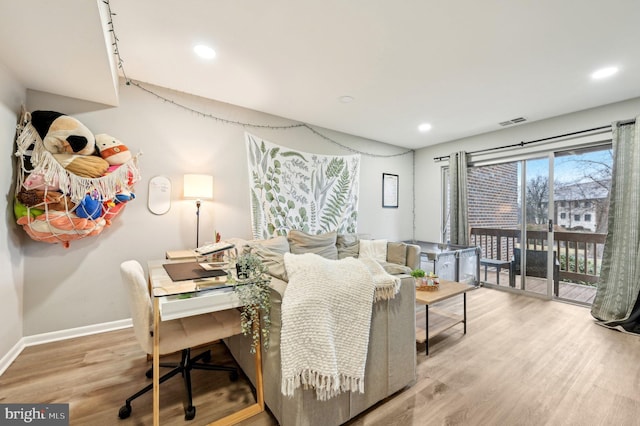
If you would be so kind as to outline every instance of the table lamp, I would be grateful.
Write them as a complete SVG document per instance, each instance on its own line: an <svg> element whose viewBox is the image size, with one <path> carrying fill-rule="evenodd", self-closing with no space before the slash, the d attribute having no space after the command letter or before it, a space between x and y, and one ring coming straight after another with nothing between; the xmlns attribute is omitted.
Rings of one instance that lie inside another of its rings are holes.
<svg viewBox="0 0 640 426"><path fill-rule="evenodd" d="M199 247L199 214L202 199L213 199L213 176L201 174L184 174L184 199L196 199L196 205L197 209L196 213L197 219L196 244L196 248Z"/></svg>

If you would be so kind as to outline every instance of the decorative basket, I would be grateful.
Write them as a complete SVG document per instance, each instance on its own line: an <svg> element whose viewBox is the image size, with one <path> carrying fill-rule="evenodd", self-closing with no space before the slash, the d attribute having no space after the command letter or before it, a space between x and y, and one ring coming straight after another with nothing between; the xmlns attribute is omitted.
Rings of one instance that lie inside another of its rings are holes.
<svg viewBox="0 0 640 426"><path fill-rule="evenodd" d="M428 276L419 278L416 278L416 291L437 291L439 288L439 278L433 274Z"/></svg>
<svg viewBox="0 0 640 426"><path fill-rule="evenodd" d="M435 284L431 285L423 285L416 287L416 290L419 291L435 291L439 290L439 284Z"/></svg>

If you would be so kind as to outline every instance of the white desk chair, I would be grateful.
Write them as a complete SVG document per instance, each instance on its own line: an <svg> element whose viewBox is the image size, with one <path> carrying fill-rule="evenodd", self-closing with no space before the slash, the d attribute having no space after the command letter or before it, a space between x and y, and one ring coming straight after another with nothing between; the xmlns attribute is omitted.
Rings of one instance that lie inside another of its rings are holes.
<svg viewBox="0 0 640 426"><path fill-rule="evenodd" d="M184 377L187 396L185 411L185 420L194 419L196 410L192 403L191 377L190 373L191 369L221 370L230 372L231 380L237 380L238 374L236 368L199 363L200 359L207 363L211 357L210 350L192 358L190 348L205 344L237 334L241 333L240 318L240 312L235 309L221 311L165 321L160 324L161 331L160 335L159 354L163 355L181 351L182 355L180 362L175 364L161 364L161 367L172 367L171 371L160 377L159 382L161 383L179 373ZM131 260L121 263L121 274L129 295L128 299L130 307L135 335L143 350L148 354L153 354L153 313L152 302L142 266L136 261ZM149 384L126 400L125 405L120 408L118 416L122 419L129 417L132 411L131 404L132 400L153 389L153 384ZM148 378L152 377L152 370L148 370L146 374Z"/></svg>

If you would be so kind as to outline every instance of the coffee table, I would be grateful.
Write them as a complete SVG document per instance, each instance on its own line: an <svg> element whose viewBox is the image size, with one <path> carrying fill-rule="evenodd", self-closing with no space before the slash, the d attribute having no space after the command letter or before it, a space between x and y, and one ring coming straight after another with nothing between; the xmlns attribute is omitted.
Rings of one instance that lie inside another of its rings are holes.
<svg viewBox="0 0 640 426"><path fill-rule="evenodd" d="M474 288L472 285L462 283L454 281L442 280L441 278L438 290L432 291L416 291L416 302L425 305L425 311L426 317L424 339L417 332L416 339L419 343L425 342L426 351L426 355L429 355L429 339L460 323L463 323L463 333L466 334L466 292ZM434 328L429 329L429 318L430 314L429 305L451 298L461 294L463 297L463 316L457 315L445 311L432 309L431 313L441 317Z"/></svg>

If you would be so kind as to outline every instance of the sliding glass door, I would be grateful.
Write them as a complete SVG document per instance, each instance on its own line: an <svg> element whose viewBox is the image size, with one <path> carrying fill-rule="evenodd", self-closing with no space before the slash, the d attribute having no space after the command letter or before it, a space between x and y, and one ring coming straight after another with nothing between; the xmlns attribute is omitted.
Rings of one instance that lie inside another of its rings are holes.
<svg viewBox="0 0 640 426"><path fill-rule="evenodd" d="M553 197L555 209L553 218L555 226L554 249L557 254L560 272L560 285L556 297L580 303L591 304L595 296L595 285L599 277L602 263L602 257L607 230L609 206L609 194L613 160L611 146L606 146L555 153L553 167L555 175L553 190Z"/></svg>
<svg viewBox="0 0 640 426"><path fill-rule="evenodd" d="M472 244L482 247L480 279L488 286L494 286L587 304L591 304L595 295L595 284L599 275L606 231L612 158L610 146L549 153L516 161L474 166L469 168L469 221Z"/></svg>
<svg viewBox="0 0 640 426"><path fill-rule="evenodd" d="M549 248L553 245L553 228L549 223L553 204L550 192L549 182L551 181L550 156L530 159L520 162L522 179L520 204L525 206L521 211L519 230L520 235L515 244L514 250L513 275L515 275L516 287L529 292L550 296L553 278L558 278L557 271L549 270L549 264L555 262L549 252ZM526 271L523 275L522 271Z"/></svg>
<svg viewBox="0 0 640 426"><path fill-rule="evenodd" d="M468 171L469 183L469 218L472 244L480 246L482 252L480 278L487 286L496 286L546 295L550 294L547 269L547 251L552 239L548 231L550 163L549 156L538 158L473 167ZM526 275L520 272L527 271Z"/></svg>

